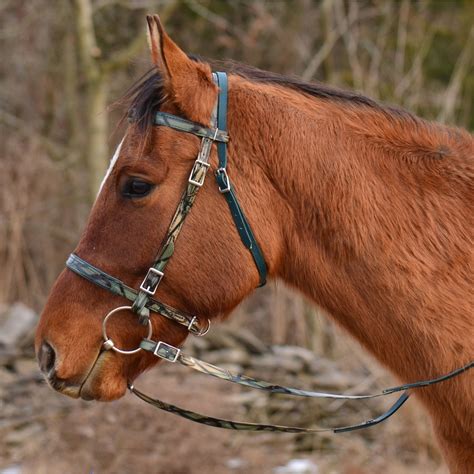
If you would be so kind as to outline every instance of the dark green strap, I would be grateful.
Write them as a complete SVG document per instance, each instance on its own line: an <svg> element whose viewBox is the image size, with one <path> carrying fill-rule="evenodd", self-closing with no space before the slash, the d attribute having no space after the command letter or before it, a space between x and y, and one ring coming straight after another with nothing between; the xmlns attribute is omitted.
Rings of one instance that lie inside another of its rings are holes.
<svg viewBox="0 0 474 474"><path fill-rule="evenodd" d="M311 434L312 433L327 432L340 433L368 428L384 421L390 417L406 402L409 397L408 393L404 392L388 410L378 417L358 424L334 428L307 428L286 426L269 424L263 424L240 422L230 420L207 416L169 404L158 399L154 399L136 389L133 385L129 385L129 388L132 393L147 403L157 408L179 416L194 422L214 427L233 430L250 431L263 431Z"/></svg>
<svg viewBox="0 0 474 474"><path fill-rule="evenodd" d="M216 179L220 191L224 196L228 204L234 222L242 241L246 248L250 251L258 271L260 280L259 287L266 284L267 268L263 254L257 242L250 225L244 214L242 209L239 204L234 190L231 184L226 170L227 164L226 143L217 143L218 161L218 168L216 172ZM216 72L214 76L219 87L218 105L217 124L217 128L222 131L227 131L227 111L228 89L228 82L226 73L220 72Z"/></svg>
<svg viewBox="0 0 474 474"><path fill-rule="evenodd" d="M227 132L227 120L228 98L228 83L227 74L223 72L214 73L219 90L217 108L218 111L217 116L217 128L223 132ZM219 163L219 168L226 168L227 164L226 149L226 144L221 142L217 144L217 148Z"/></svg>

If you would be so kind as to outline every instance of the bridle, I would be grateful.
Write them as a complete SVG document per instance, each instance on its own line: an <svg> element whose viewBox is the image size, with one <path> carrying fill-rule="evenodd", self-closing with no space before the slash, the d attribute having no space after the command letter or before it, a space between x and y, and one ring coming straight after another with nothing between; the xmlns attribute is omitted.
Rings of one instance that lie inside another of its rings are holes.
<svg viewBox="0 0 474 474"><path fill-rule="evenodd" d="M122 354L133 354L141 350L147 351L162 359L172 362L178 362L196 371L244 386L265 391L302 397L353 400L377 398L400 392L400 396L388 410L376 418L353 425L335 428L308 429L296 427L238 422L205 416L149 397L129 384L130 391L143 400L158 408L202 424L235 430L310 433L329 431L336 433L351 431L375 425L389 418L405 403L409 396L408 390L440 383L459 375L474 366L474 361L449 373L433 379L411 383L386 389L379 393L368 395L345 395L304 390L274 384L231 372L182 353L180 349L161 341L153 341L150 312L155 312L187 328L190 333L196 336L204 336L210 330L210 321L202 325L199 318L169 306L155 299L154 295L165 274L165 267L174 253L176 240L193 205L198 191L203 185L209 166L210 155L213 143L217 143L218 166L215 173L218 188L227 201L233 220L242 242L251 254L259 274L260 286L266 283L267 268L263 254L241 207L227 172L227 145L229 138L227 131L227 100L228 86L226 72L213 73L213 80L219 89L218 98L212 113L209 128L174 115L158 111L154 118L154 125L167 127L201 137L200 150L191 170L187 185L172 219L162 247L146 275L138 291L74 254L70 255L66 263L70 270L98 286L131 301L131 306L121 306L109 312L103 320L103 349L115 351ZM119 349L107 335L107 323L114 314L128 309L138 315L139 322L148 327L148 335L135 350Z"/></svg>

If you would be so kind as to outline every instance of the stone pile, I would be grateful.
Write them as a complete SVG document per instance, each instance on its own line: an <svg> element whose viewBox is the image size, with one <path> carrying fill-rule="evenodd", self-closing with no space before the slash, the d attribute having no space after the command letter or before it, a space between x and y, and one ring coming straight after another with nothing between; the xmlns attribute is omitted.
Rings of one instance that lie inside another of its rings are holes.
<svg viewBox="0 0 474 474"><path fill-rule="evenodd" d="M305 348L285 345L267 345L247 329L234 329L223 326L216 328L205 337L189 339L185 346L185 351L205 361L236 373L247 375L270 382L303 389L336 393L371 393L380 391L380 386L375 383L377 378L366 368L359 365L357 369L345 367L341 360L333 361L319 356ZM232 397L236 407L236 418L263 423L286 424L305 427L332 427L343 426L369 419L384 411L390 402L379 399L368 401L348 401L304 398L270 394L257 390L243 388ZM300 450L314 449L314 436L295 435ZM322 442L333 443L334 439L331 434L316 437ZM370 440L374 434L369 430L359 434Z"/></svg>

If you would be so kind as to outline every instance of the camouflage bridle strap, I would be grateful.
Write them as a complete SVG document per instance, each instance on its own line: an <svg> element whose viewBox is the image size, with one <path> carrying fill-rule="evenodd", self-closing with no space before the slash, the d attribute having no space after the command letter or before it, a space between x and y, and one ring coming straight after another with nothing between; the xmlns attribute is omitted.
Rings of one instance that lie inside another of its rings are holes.
<svg viewBox="0 0 474 474"><path fill-rule="evenodd" d="M71 254L66 263L67 267L75 273L94 284L119 296L121 296L133 302L137 298L138 291L126 285L118 279L113 277L74 254ZM198 317L177 310L165 304L154 299L150 298L145 305L150 311L155 312L186 327L190 333L200 336L205 334L209 328L209 322L203 329L199 324Z"/></svg>
<svg viewBox="0 0 474 474"><path fill-rule="evenodd" d="M309 434L327 432L340 433L358 430L370 427L380 423L384 421L394 414L405 402L410 395L405 391L390 408L381 415L373 419L362 422L362 423L334 428L305 428L280 425L240 422L203 415L165 402L158 399L154 399L136 389L133 385L129 385L130 391L139 398L151 405L157 408L168 412L197 423L219 428L242 431L264 431Z"/></svg>
<svg viewBox="0 0 474 474"><path fill-rule="evenodd" d="M191 333L197 335L204 335L209 328L209 320L206 328L201 328L197 317L189 315L179 310L170 307L152 298L164 276L165 267L174 253L175 244L186 218L193 205L199 190L203 185L208 170L210 166L209 160L213 143L217 142L218 162L216 177L219 190L226 198L235 224L242 241L249 250L255 262L260 278L260 286L266 282L267 267L262 253L249 224L238 202L227 172L226 144L230 140L227 131L227 99L228 87L226 73L213 73L213 79L219 88L218 98L210 119L211 129L174 115L158 111L153 119L156 126L166 126L178 131L192 134L201 137L201 147L190 173L186 187L172 219L162 247L140 286L138 291L129 287L118 279L101 270L72 253L66 263L69 269L91 282L118 295L123 296L132 301L131 310L138 314L140 323L147 326L151 310L155 311L180 324L186 326Z"/></svg>
<svg viewBox="0 0 474 474"><path fill-rule="evenodd" d="M213 73L213 79L219 89L218 98L211 116L211 128L202 127L198 124L167 113L157 112L155 116L154 124L169 127L173 129L202 137L201 148L198 156L191 171L187 186L172 220L163 246L142 283L137 297L132 306L132 311L138 314L142 324L146 324L149 314L147 303L150 297L154 295L164 275L164 271L167 264L174 252L176 241L186 218L192 207L198 191L202 187L208 169L211 149L213 142L217 142L218 162L218 167L216 171L216 178L220 192L224 195L227 201L238 232L244 244L252 254L260 276L260 286L265 283L267 270L263 255L246 218L238 202L230 182L227 172L227 160L226 151L229 138L227 134L227 101L228 89L227 76L224 72Z"/></svg>
<svg viewBox="0 0 474 474"><path fill-rule="evenodd" d="M171 362L177 362L198 372L243 386L276 394L283 394L308 398L317 398L351 400L372 399L403 392L387 411L375 418L358 424L334 428L321 428L311 429L296 427L238 422L206 416L168 404L160 400L151 398L136 389L133 385L129 385L130 391L143 400L159 409L173 413L195 422L211 426L235 430L289 432L298 433L334 432L339 433L357 430L370 427L383 422L395 413L405 402L409 397L408 390L415 389L441 383L459 375L474 367L474 360L464 366L444 375L427 380L410 383L385 389L375 394L359 395L349 395L312 391L274 384L240 374L235 374L227 370L187 355L183 354L181 350L162 341L157 342L147 339L141 341L140 347L158 357Z"/></svg>

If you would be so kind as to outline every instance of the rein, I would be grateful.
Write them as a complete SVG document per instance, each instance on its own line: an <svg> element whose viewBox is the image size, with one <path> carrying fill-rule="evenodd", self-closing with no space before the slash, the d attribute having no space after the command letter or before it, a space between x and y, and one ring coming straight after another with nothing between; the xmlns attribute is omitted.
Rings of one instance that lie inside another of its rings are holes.
<svg viewBox="0 0 474 474"><path fill-rule="evenodd" d="M227 145L229 138L227 131L227 106L228 86L226 73L213 73L213 79L219 89L218 99L212 113L209 128L174 115L157 111L154 120L154 125L167 127L201 137L200 150L191 170L186 187L171 222L162 247L148 271L138 291L74 254L69 255L66 266L75 273L102 288L131 301L131 306L121 306L109 312L103 320L103 350L113 350L122 354L133 354L141 350L147 351L162 359L172 362L177 362L196 371L243 386L268 392L302 397L353 400L377 398L403 392L388 410L376 418L358 424L334 428L306 428L265 424L246 423L205 416L149 397L129 384L130 391L144 401L160 409L180 416L195 422L216 427L236 430L305 433L325 432L330 431L336 433L352 431L373 426L384 421L394 414L409 398L409 390L437 384L457 376L474 366L474 361L449 373L433 379L392 387L372 395L345 395L305 390L273 384L229 371L184 354L179 349L164 342L151 340L152 330L149 311L157 313L187 328L190 333L197 336L204 336L210 330L210 320L202 324L198 317L174 308L155 299L154 295L165 274L166 265L174 253L176 240L193 205L199 189L203 186L208 169L212 144L217 143L218 166L215 173L218 188L227 201L231 215L242 242L251 254L259 274L259 287L266 283L267 268L263 254L241 207L227 172ZM107 323L114 314L129 309L138 315L139 323L148 327L148 335L135 350L119 349L107 335Z"/></svg>

